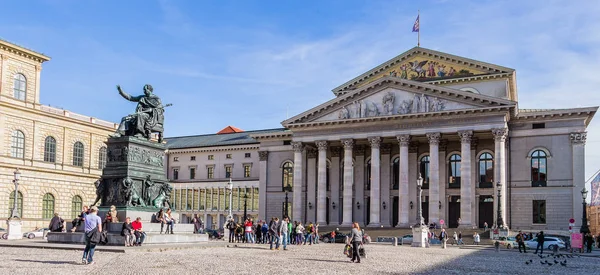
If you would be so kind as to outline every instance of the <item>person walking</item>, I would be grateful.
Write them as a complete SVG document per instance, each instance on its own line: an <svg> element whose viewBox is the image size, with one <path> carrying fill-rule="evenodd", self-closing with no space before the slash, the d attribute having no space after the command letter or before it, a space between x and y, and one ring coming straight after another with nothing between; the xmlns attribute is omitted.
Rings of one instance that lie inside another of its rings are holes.
<svg viewBox="0 0 600 275"><path fill-rule="evenodd" d="M484 231L485 233L488 229L488 223L486 222L484 222Z"/></svg>
<svg viewBox="0 0 600 275"><path fill-rule="evenodd" d="M441 240L442 249L446 249L446 245L448 238L448 236L445 230L445 229L442 228L439 236L440 242Z"/></svg>
<svg viewBox="0 0 600 275"><path fill-rule="evenodd" d="M286 216L281 222L280 231L280 236L283 247L283 250L287 250L288 239L289 229L288 224L289 226L289 220Z"/></svg>
<svg viewBox="0 0 600 275"><path fill-rule="evenodd" d="M275 249L279 249L278 230L278 218L273 218L269 225L270 246L270 250L274 250L273 245L275 245Z"/></svg>
<svg viewBox="0 0 600 275"><path fill-rule="evenodd" d="M300 245L302 244L302 240L304 228L301 222L298 222L298 224L296 228L296 245Z"/></svg>
<svg viewBox="0 0 600 275"><path fill-rule="evenodd" d="M464 243L462 239L462 232L460 231L458 235L458 240L457 245L462 245L460 244L464 245Z"/></svg>
<svg viewBox="0 0 600 275"><path fill-rule="evenodd" d="M587 251L585 252L590 253L592 252L592 248L594 240L594 239L591 234L592 233L586 233L585 239Z"/></svg>
<svg viewBox="0 0 600 275"><path fill-rule="evenodd" d="M237 225L232 217L228 222L227 221L226 227L229 231L229 243L234 243L235 241L235 231L237 227Z"/></svg>
<svg viewBox="0 0 600 275"><path fill-rule="evenodd" d="M100 234L102 231L102 223L101 218L97 215L98 209L96 206L92 206L90 210L90 214L86 218L84 222L85 226L84 228L86 245L84 251L82 259L82 264L94 264L93 258L96 245L100 239Z"/></svg>
<svg viewBox="0 0 600 275"><path fill-rule="evenodd" d="M537 254L538 250L538 249L542 248L541 249L540 255L543 254L544 244L544 232L542 231L540 231L536 236L538 244L534 253L535 254Z"/></svg>
<svg viewBox="0 0 600 275"><path fill-rule="evenodd" d="M479 236L478 232L475 232L473 237L474 241L474 245L479 245L480 241L480 234Z"/></svg>
<svg viewBox="0 0 600 275"><path fill-rule="evenodd" d="M362 234L360 230L359 224L355 221L352 226L352 228L350 237L350 241L352 245L352 258L351 262L360 263L361 261L360 256L358 251L363 239Z"/></svg>
<svg viewBox="0 0 600 275"><path fill-rule="evenodd" d="M456 232L454 230L453 237L453 241L452 245L457 244L458 244L458 236Z"/></svg>
<svg viewBox="0 0 600 275"><path fill-rule="evenodd" d="M523 248L523 253L527 253L526 251L526 247L524 243L525 240L523 239L525 238L522 232L520 230L516 237L516 240L518 244L519 253L522 253L521 248Z"/></svg>

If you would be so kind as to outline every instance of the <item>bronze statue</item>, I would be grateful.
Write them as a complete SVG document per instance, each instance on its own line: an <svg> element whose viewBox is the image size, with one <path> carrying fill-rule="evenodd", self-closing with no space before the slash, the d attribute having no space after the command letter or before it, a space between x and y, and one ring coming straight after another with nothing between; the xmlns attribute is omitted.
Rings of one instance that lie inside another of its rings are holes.
<svg viewBox="0 0 600 275"><path fill-rule="evenodd" d="M125 196L126 202L126 206L142 206L142 207L146 206L145 202L139 196L137 192L134 187L133 182L130 177L125 177L122 182L123 188L123 192Z"/></svg>
<svg viewBox="0 0 600 275"><path fill-rule="evenodd" d="M150 140L152 132L158 132L158 142L162 143L163 137L164 107L159 97L153 94L153 89L151 85L147 84L144 87L144 95L132 96L124 92L118 84L117 88L120 95L127 100L134 102L138 102L135 113L123 117L119 127L113 137L128 136L133 136L143 138Z"/></svg>
<svg viewBox="0 0 600 275"><path fill-rule="evenodd" d="M93 206L97 204L102 198L104 194L104 186L103 181L102 179L98 179L94 184L96 188L96 198L93 204L90 205Z"/></svg>
<svg viewBox="0 0 600 275"><path fill-rule="evenodd" d="M147 175L147 176L143 183L144 187L143 188L143 200L146 205L152 205L152 201L150 189L155 184L150 175Z"/></svg>
<svg viewBox="0 0 600 275"><path fill-rule="evenodd" d="M172 189L173 189L171 185L167 182L167 183L162 184L159 195L152 201L153 206L157 208L161 208L167 206L165 207L171 208L170 198Z"/></svg>

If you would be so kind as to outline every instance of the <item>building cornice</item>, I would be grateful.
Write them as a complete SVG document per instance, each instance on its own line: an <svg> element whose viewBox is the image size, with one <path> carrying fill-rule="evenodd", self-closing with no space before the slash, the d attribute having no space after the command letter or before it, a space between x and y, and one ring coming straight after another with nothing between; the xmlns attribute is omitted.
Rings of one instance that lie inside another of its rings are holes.
<svg viewBox="0 0 600 275"><path fill-rule="evenodd" d="M4 51L20 56L30 59L37 62L42 63L50 60L51 58L41 53L39 53L21 46L14 44L4 40L0 39L0 50Z"/></svg>
<svg viewBox="0 0 600 275"><path fill-rule="evenodd" d="M599 107L588 107L584 108L560 109L542 109L538 110L532 109L523 109L519 110L517 114L514 118L517 122L526 121L533 121L542 119L545 120L563 119L580 118L584 118L586 127L588 125L595 114L598 108Z"/></svg>
<svg viewBox="0 0 600 275"><path fill-rule="evenodd" d="M166 152L167 155L193 153L216 152L231 151L254 150L258 150L260 146L257 142L256 144L244 146L236 145L223 146L205 147L185 148L171 149L167 149Z"/></svg>

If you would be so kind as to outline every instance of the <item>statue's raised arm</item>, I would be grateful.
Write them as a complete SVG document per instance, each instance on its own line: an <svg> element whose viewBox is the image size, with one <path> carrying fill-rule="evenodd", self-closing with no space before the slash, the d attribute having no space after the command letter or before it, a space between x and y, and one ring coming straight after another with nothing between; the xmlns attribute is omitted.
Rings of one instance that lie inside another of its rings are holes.
<svg viewBox="0 0 600 275"><path fill-rule="evenodd" d="M144 87L144 94L137 96L132 96L124 92L118 84L117 89L120 95L129 101L138 102L135 113L129 115L123 118L119 127L113 137L128 136L133 136L143 138L150 139L152 132L157 132L159 136L159 142L162 142L162 138L164 118L164 108L159 97L153 94L153 87L147 83Z"/></svg>

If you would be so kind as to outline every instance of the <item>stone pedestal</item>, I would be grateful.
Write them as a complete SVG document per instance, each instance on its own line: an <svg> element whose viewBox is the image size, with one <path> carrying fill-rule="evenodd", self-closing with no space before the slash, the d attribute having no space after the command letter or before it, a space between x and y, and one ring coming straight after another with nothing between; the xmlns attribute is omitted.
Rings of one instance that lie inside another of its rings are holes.
<svg viewBox="0 0 600 275"><path fill-rule="evenodd" d="M8 220L7 221L7 239L10 240L22 239L22 223L20 219L10 219Z"/></svg>
<svg viewBox="0 0 600 275"><path fill-rule="evenodd" d="M429 243L428 242L427 243L429 230L427 226L423 225L424 226L415 226L412 228L413 234L413 240L411 246L414 247L429 247Z"/></svg>

